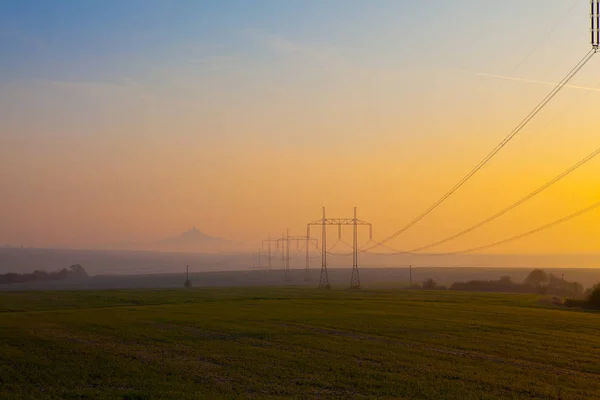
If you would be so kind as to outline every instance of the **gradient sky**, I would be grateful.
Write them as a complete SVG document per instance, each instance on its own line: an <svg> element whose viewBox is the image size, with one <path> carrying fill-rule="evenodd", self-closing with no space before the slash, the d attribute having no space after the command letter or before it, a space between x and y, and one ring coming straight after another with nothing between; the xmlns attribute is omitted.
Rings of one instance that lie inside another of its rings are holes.
<svg viewBox="0 0 600 400"><path fill-rule="evenodd" d="M303 234L307 222L320 218L321 206L326 206L330 217L350 216L356 204L360 217L373 223L376 239L393 233L435 201L510 132L551 89L550 85L500 78L496 76L557 83L589 49L588 1L553 0L321 1L82 1L2 0L0 8L0 245L92 247L119 241L151 241L174 235L195 225L207 234L251 242L289 227L292 234ZM389 244L401 249L425 244L463 229L525 195L599 147L597 109L600 99L599 55L588 64L562 93L481 172L431 215ZM481 245L542 225L600 200L600 157L530 202L477 232L434 249L443 251ZM595 211L554 229L489 251L517 253L556 252L590 252L600 250L600 211Z"/></svg>

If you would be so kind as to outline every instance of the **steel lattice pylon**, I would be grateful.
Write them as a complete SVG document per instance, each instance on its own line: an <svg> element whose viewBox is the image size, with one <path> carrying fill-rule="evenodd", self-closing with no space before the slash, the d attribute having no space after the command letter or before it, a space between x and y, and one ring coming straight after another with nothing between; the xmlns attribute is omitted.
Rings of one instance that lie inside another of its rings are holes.
<svg viewBox="0 0 600 400"><path fill-rule="evenodd" d="M313 243L317 249L318 247L318 239L307 236L289 236L289 228L286 235L282 235L282 237L277 239L272 239L269 233L269 238L263 241L263 247L266 241L268 244L268 249L269 269L271 269L271 242L275 242L277 246L277 252L279 249L279 245L281 242L282 262L285 273L284 279L287 281L291 280L290 265L290 255L289 242L295 240L297 243L297 248L300 241L305 242L305 251L306 255L304 280L306 281L310 280L310 244Z"/></svg>
<svg viewBox="0 0 600 400"><path fill-rule="evenodd" d="M350 289L360 289L360 279L358 267L358 252L357 243L358 239L357 228L357 224L356 207L354 208L353 231L353 262L351 278L350 285Z"/></svg>
<svg viewBox="0 0 600 400"><path fill-rule="evenodd" d="M594 49L598 51L600 44L600 0L590 0L591 8L591 12L590 16L591 20L591 43Z"/></svg>
<svg viewBox="0 0 600 400"><path fill-rule="evenodd" d="M358 264L358 246L357 242L358 236L358 226L368 226L370 240L372 237L372 225L368 222L357 219L356 206L354 209L354 218L326 218L324 206L322 219L307 224L307 236L310 236L310 225L317 225L322 227L322 237L321 241L322 259L322 264L319 284L319 288L331 289L327 268L327 248L326 244L327 228L328 225L337 225L340 231L341 238L341 225L353 225L353 261L350 285L350 289L360 289L361 285L360 280Z"/></svg>

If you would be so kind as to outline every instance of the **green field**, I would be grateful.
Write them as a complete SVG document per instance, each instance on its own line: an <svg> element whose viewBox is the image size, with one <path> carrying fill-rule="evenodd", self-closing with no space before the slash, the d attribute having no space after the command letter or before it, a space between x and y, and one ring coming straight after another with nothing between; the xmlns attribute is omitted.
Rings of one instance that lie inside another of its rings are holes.
<svg viewBox="0 0 600 400"><path fill-rule="evenodd" d="M303 398L391 398L468 399L507 398L574 399L600 398L600 314L540 306L538 296L385 290L352 292L289 288L241 289L142 290L71 292L32 292L0 293L0 399L98 399Z"/></svg>

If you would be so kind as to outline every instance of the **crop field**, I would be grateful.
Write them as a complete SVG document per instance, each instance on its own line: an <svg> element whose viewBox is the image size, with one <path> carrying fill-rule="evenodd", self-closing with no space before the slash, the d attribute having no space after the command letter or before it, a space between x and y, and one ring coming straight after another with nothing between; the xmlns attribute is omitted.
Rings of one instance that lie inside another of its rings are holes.
<svg viewBox="0 0 600 400"><path fill-rule="evenodd" d="M0 293L0 399L141 399L263 398L357 398L494 399L498 398L581 399L600 398L600 314L545 306L538 296L466 293L443 291L399 291L393 290L331 291L291 288L264 288L33 292Z"/></svg>

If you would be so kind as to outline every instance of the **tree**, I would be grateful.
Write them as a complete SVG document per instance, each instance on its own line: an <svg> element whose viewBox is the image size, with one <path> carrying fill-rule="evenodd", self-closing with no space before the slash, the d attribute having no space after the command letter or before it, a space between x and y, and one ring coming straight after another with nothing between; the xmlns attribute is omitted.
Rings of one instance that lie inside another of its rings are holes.
<svg viewBox="0 0 600 400"><path fill-rule="evenodd" d="M73 277L87 278L89 276L88 275L84 268L79 264L74 264L76 265L71 265L69 269L69 275Z"/></svg>
<svg viewBox="0 0 600 400"><path fill-rule="evenodd" d="M588 305L591 307L596 308L600 308L600 283L598 283L594 285L588 298Z"/></svg>
<svg viewBox="0 0 600 400"><path fill-rule="evenodd" d="M33 272L34 278L34 280L39 281L43 281L48 280L48 274L46 271L36 270Z"/></svg>
<svg viewBox="0 0 600 400"><path fill-rule="evenodd" d="M437 285L436 281L431 278L427 278L423 283L422 288L425 289L434 289L438 286Z"/></svg>
<svg viewBox="0 0 600 400"><path fill-rule="evenodd" d="M548 277L547 275L543 270L539 269L534 269L526 278L524 282L525 285L530 287L537 288L541 286L545 283L548 282Z"/></svg>
<svg viewBox="0 0 600 400"><path fill-rule="evenodd" d="M569 282L568 285L568 287L571 293L572 293L579 296L584 292L584 288L583 287L580 283L576 282Z"/></svg>
<svg viewBox="0 0 600 400"><path fill-rule="evenodd" d="M512 282L511 277L507 275L505 275L501 277L499 281L500 282L504 284L511 284Z"/></svg>

